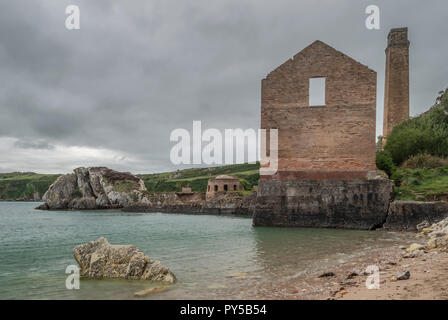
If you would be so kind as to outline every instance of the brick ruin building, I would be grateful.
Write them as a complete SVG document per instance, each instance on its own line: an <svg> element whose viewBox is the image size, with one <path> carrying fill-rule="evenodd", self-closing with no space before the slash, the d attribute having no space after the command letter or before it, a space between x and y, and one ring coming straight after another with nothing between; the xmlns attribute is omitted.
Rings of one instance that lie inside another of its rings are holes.
<svg viewBox="0 0 448 320"><path fill-rule="evenodd" d="M240 180L237 178L233 176L225 175L220 175L213 179L209 179L207 187L206 196L206 198L210 198L214 196L216 194L220 192L237 191L243 190L242 186L240 184Z"/></svg>
<svg viewBox="0 0 448 320"><path fill-rule="evenodd" d="M377 76L376 72L320 41L316 41L273 71L262 81L261 128L266 129L277 128L279 135L279 153L278 166L279 176L291 176L301 179L340 179L366 177L368 171L375 170L376 87ZM325 82L323 87L324 105L310 106L310 84L315 79L320 79Z"/></svg>
<svg viewBox="0 0 448 320"><path fill-rule="evenodd" d="M383 131L383 145L385 145L387 138L390 134L394 126L409 118L409 53L408 28L397 28L391 30L388 36L388 42L386 50L385 89Z"/></svg>
<svg viewBox="0 0 448 320"><path fill-rule="evenodd" d="M370 229L382 225L387 215L388 206L393 190L392 182L377 176L375 163L376 145L375 141L376 115L376 89L377 77L376 72L320 41L315 41L269 74L262 82L261 115L261 129L278 129L278 171L275 175L260 176L259 187L253 221L253 225L341 227L363 229ZM321 96L316 103L314 95L316 82Z"/></svg>

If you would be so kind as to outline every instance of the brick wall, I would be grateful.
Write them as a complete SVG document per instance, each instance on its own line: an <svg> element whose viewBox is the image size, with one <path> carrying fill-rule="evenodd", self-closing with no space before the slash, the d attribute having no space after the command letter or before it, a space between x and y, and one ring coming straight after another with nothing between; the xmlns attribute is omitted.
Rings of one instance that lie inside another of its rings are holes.
<svg viewBox="0 0 448 320"><path fill-rule="evenodd" d="M279 135L279 173L300 172L311 175L316 179L322 179L333 172L346 173L349 180L352 172L358 172L355 177L364 176L371 170L375 170L375 147L376 101L376 72L320 41L316 41L270 73L262 82L261 129L277 128ZM326 77L325 106L309 106L309 78Z"/></svg>
<svg viewBox="0 0 448 320"><path fill-rule="evenodd" d="M240 182L239 179L210 179L208 182L206 193L207 197L213 197L216 192L238 191L244 189L240 186ZM227 185L227 190L225 189L226 187Z"/></svg>
<svg viewBox="0 0 448 320"><path fill-rule="evenodd" d="M391 30L388 36L388 45L386 49L386 62L385 85L384 117L383 121L383 137L387 138L391 132L394 126L409 118L409 44L407 32L407 28L400 28Z"/></svg>

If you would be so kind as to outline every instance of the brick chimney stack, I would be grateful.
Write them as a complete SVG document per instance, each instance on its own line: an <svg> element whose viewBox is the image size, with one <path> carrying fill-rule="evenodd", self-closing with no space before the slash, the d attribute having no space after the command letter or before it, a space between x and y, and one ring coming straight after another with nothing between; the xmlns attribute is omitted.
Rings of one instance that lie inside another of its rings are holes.
<svg viewBox="0 0 448 320"><path fill-rule="evenodd" d="M409 47L410 43L408 39L408 28L396 28L390 30L388 37L388 45L386 49L385 93L383 129L383 147L394 126L399 124L409 118Z"/></svg>

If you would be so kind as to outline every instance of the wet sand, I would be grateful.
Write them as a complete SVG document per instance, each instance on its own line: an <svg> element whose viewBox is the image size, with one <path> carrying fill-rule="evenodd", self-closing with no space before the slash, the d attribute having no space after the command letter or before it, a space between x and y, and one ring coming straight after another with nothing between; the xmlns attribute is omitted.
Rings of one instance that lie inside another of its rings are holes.
<svg viewBox="0 0 448 320"><path fill-rule="evenodd" d="M380 287L378 290L368 290L363 282L346 288L348 293L344 295L336 294L335 298L339 299L350 300L410 300L414 299L435 300L443 300L448 299L448 253L433 251L414 258L400 258L396 260L397 265L383 266L382 271ZM396 280L392 278L404 270L409 270L411 275L408 280Z"/></svg>
<svg viewBox="0 0 448 320"><path fill-rule="evenodd" d="M406 257L406 251L397 246L392 248L378 250L367 253L363 256L354 258L346 262L327 269L312 270L295 278L285 279L279 283L259 288L251 295L244 297L251 299L290 299L309 300L313 299L324 300L398 300L427 299L431 300L448 299L448 253L432 250L413 257ZM379 289L368 289L365 284L370 274L365 272L369 265L375 265L379 267ZM397 275L404 271L410 271L410 278L406 280L396 280ZM424 243L424 239L415 238L409 241L409 245L413 243ZM322 276L325 272L328 276Z"/></svg>

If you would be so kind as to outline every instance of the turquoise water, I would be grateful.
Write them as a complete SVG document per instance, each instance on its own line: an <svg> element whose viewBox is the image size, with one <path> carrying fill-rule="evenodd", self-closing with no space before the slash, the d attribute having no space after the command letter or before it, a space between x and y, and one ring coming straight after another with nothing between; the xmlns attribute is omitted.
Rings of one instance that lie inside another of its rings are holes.
<svg viewBox="0 0 448 320"><path fill-rule="evenodd" d="M149 213L126 213L118 211L38 211L33 209L37 203L3 202L0 206L0 299L132 299L137 291L160 285L145 281L105 280L81 280L81 290L66 290L65 285L67 265L76 264L71 250L77 245L104 236L113 244L133 244L154 259L160 260L176 274L179 282L167 290L145 298L149 299L205 299L245 297L240 293L249 286L261 286L293 277L314 267L344 262L353 255L360 255L372 248L393 246L402 241L403 234L397 233L320 229L282 228L253 228L249 218L226 216ZM238 280L227 276L236 273L245 273L257 279Z"/></svg>

